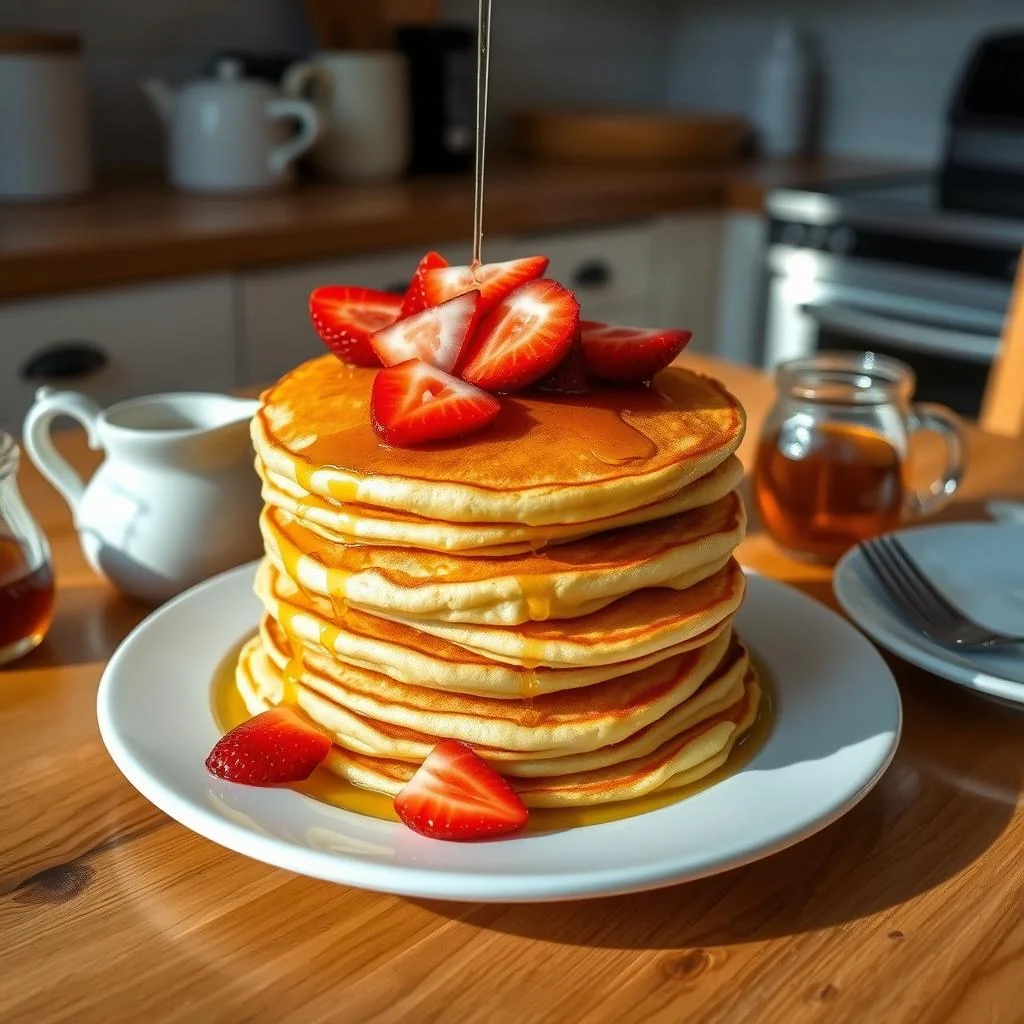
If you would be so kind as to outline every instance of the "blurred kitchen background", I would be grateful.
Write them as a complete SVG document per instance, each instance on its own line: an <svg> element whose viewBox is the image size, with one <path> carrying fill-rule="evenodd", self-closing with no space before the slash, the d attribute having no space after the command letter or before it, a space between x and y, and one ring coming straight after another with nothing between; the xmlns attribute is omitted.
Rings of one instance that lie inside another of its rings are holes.
<svg viewBox="0 0 1024 1024"><path fill-rule="evenodd" d="M486 260L540 252L552 256L552 273L577 290L589 318L691 327L696 349L759 365L822 347L871 348L904 357L920 372L919 395L974 413L996 345L1024 233L1024 9L1009 0L493 0L491 177L488 190ZM16 427L40 384L86 390L102 401L171 387L221 389L265 382L321 349L306 321L306 296L314 286L333 282L401 289L422 250L437 247L455 262L469 257L475 0L149 0L0 0L0 426Z"/></svg>

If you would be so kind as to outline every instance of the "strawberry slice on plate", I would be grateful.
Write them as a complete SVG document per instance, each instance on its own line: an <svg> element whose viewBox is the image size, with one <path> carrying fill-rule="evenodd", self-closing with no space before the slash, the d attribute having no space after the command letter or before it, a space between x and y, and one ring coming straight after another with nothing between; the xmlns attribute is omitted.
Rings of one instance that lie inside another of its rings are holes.
<svg viewBox="0 0 1024 1024"><path fill-rule="evenodd" d="M392 366L410 359L418 359L445 371L451 371L458 361L467 343L476 329L480 293L474 290L404 318L370 336L370 345L383 366Z"/></svg>
<svg viewBox="0 0 1024 1024"><path fill-rule="evenodd" d="M447 260L438 253L431 251L424 255L418 264L407 290L403 298L401 308L401 316L406 317L418 312L427 307L428 304L424 293L424 277L427 271L442 268L449 267Z"/></svg>
<svg viewBox="0 0 1024 1024"><path fill-rule="evenodd" d="M481 314L488 312L517 287L527 282L541 277L547 268L549 260L545 257L535 256L520 259L476 266L452 266L425 271L423 278L423 287L426 300L429 305L435 305L471 289L478 289L481 293Z"/></svg>
<svg viewBox="0 0 1024 1024"><path fill-rule="evenodd" d="M579 324L579 305L572 293L553 280L541 279L520 286L497 305L482 321L461 372L464 379L487 391L509 391L528 386L552 371L568 353Z"/></svg>
<svg viewBox="0 0 1024 1024"><path fill-rule="evenodd" d="M591 376L608 382L620 384L634 384L649 381L656 373L670 364L683 349L692 337L692 332L684 330L667 330L609 325L593 321L581 321L580 326L586 368Z"/></svg>
<svg viewBox="0 0 1024 1024"><path fill-rule="evenodd" d="M362 366L379 366L379 361L369 342L371 334L395 322L401 312L403 297L394 293L382 292L367 288L350 286L328 286L315 289L311 294L309 305L311 318L318 334L332 352L346 363Z"/></svg>
<svg viewBox="0 0 1024 1024"><path fill-rule="evenodd" d="M428 441L448 439L476 431L488 425L500 412L500 403L491 395L417 358L378 371L372 385L370 409L374 427L388 444L404 447Z"/></svg>
<svg viewBox="0 0 1024 1024"><path fill-rule="evenodd" d="M300 712L289 706L281 706L266 711L232 729L215 744L205 763L211 774L228 781L255 786L267 786L304 780L320 765L331 749L331 739L306 719Z"/></svg>
<svg viewBox="0 0 1024 1024"><path fill-rule="evenodd" d="M394 799L395 809L402 821L417 833L431 838L449 840L469 840L505 834L521 828L527 821L529 811L504 779L463 743L447 739L435 746L409 782Z"/></svg>

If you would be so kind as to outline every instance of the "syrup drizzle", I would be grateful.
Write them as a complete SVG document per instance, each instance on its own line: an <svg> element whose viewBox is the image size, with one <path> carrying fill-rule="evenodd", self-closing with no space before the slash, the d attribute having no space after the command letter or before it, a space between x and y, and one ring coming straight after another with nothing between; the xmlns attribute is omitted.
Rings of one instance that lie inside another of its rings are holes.
<svg viewBox="0 0 1024 1024"><path fill-rule="evenodd" d="M484 180L489 73L491 8L491 0L478 0L477 75L475 133L473 236L473 245L471 267L475 269L481 265L482 257Z"/></svg>
<svg viewBox="0 0 1024 1024"><path fill-rule="evenodd" d="M658 454L658 445L643 431L626 420L629 410L623 410L618 413L616 427L612 430L590 434L588 438L590 452L595 459L609 466L627 466L635 463L648 461Z"/></svg>

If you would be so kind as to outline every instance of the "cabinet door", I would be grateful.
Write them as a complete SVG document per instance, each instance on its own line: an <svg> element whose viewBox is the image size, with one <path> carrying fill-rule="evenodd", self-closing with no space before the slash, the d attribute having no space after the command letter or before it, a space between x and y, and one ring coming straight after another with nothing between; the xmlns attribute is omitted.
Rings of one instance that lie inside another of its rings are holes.
<svg viewBox="0 0 1024 1024"><path fill-rule="evenodd" d="M317 287L330 284L346 284L403 292L423 252L417 249L355 259L323 262L250 273L243 277L241 287L243 346L242 374L246 383L265 384L273 381L298 363L324 353L325 348L313 329L308 313L309 293ZM450 262L469 262L469 245L446 245L443 252Z"/></svg>
<svg viewBox="0 0 1024 1024"><path fill-rule="evenodd" d="M763 215L750 213L734 213L727 216L724 223L719 298L716 354L733 361L760 365L764 316L766 271L765 265L769 224Z"/></svg>
<svg viewBox="0 0 1024 1024"><path fill-rule="evenodd" d="M633 307L639 302L650 301L652 296L652 267L654 232L650 223L619 225L609 228L515 237L507 246L489 246L487 259L502 259L544 254L551 260L548 274L572 290L579 300L584 318L600 319L599 310Z"/></svg>
<svg viewBox="0 0 1024 1024"><path fill-rule="evenodd" d="M701 213L660 218L655 230L653 281L655 319L658 326L688 329L694 333L689 347L692 351L710 353L715 352L716 342L722 237L722 217L716 213L705 214Z"/></svg>
<svg viewBox="0 0 1024 1024"><path fill-rule="evenodd" d="M0 303L0 346L7 372L0 376L0 426L17 432L37 388L45 385L84 392L104 405L134 395L173 390L227 390L237 385L234 304L231 278L220 276Z"/></svg>

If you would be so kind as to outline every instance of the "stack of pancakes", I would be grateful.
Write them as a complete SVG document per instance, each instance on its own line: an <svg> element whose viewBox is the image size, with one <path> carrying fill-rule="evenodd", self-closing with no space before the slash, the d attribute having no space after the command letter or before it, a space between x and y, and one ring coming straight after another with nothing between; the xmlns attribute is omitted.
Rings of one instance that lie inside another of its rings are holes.
<svg viewBox="0 0 1024 1024"><path fill-rule="evenodd" d="M264 394L252 431L266 505L261 520L266 552L255 586L266 610L259 634L242 649L235 678L252 714L283 701L296 703L335 739L327 768L358 787L397 794L437 742L446 737L464 741L507 779L529 807L575 806L620 801L693 782L720 766L756 717L760 693L746 650L730 628L744 593L744 576L731 554L744 535L744 510L736 489L743 473L734 454L745 428L742 408L716 381L673 367L650 388L605 389L578 397L512 396L491 429L464 439L410 449L385 447L372 428L368 406L373 373L325 356L298 367Z"/></svg>

